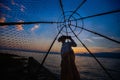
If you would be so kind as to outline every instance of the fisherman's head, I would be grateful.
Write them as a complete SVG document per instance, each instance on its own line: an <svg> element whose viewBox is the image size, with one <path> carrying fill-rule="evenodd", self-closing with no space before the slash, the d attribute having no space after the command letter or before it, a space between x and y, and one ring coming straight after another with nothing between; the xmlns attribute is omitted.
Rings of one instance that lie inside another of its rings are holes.
<svg viewBox="0 0 120 80"><path fill-rule="evenodd" d="M61 35L58 39L58 42L65 42L66 38L66 36L64 34L62 37Z"/></svg>

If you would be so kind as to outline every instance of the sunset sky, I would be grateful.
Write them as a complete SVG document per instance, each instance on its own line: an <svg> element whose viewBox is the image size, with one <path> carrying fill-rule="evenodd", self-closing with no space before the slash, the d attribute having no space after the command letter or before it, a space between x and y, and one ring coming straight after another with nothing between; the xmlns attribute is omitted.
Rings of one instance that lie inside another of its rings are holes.
<svg viewBox="0 0 120 80"><path fill-rule="evenodd" d="M42 51L47 51L58 32L57 25L60 25L58 24L44 24L40 23L42 24L38 24L22 25L23 24L17 25L10 25L0 26L0 38L1 36L0 43L0 47L10 48L21 49L33 50ZM1 0L0 3L0 22L4 23L7 22L20 22L39 21L53 21L57 22L62 14L62 11L60 5L59 0ZM107 36L118 41L120 41L120 11L116 13L99 16L86 19L83 20L84 24L83 27L90 30L94 31ZM82 30L82 31L78 36L87 47L93 52L120 52L120 44L111 41L99 36L89 32ZM90 16L96 14L102 13L114 10L120 10L120 0L87 0L77 11L78 14L82 17ZM74 11L83 0L62 0L63 8L66 13L70 11ZM83 53L87 52L83 46L81 44L76 38L77 37L72 37L75 41L79 47L73 48L76 53ZM58 43L58 41L56 41L51 51L55 51L59 52L60 51L61 43ZM82 29L78 28L75 32L76 33L80 31ZM76 19L80 17L75 16L77 14L73 14L75 18ZM62 32L59 36L63 34L64 34L64 30ZM78 21L78 25L80 25L80 21ZM71 32L69 35L73 35ZM75 24L75 22L72 23Z"/></svg>

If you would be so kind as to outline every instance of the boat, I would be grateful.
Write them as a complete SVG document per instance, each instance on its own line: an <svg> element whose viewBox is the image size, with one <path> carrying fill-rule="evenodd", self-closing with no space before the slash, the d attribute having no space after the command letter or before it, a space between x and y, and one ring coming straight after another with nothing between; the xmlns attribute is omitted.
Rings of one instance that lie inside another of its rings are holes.
<svg viewBox="0 0 120 80"><path fill-rule="evenodd" d="M4 53L0 53L0 62L1 66L0 67L1 79L5 80L9 80L7 79L12 80L59 80L54 73L53 73L43 66L37 61L32 57L28 57L28 58L21 56L10 54Z"/></svg>

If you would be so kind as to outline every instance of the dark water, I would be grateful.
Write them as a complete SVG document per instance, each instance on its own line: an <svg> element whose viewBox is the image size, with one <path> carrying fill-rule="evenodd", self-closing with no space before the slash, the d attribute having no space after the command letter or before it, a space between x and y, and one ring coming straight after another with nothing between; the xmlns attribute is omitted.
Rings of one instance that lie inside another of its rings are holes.
<svg viewBox="0 0 120 80"><path fill-rule="evenodd" d="M110 78L108 76L99 65L92 57L88 57L76 56L76 63L79 73L80 71L80 75L82 79L83 80L110 80ZM109 72L115 80L120 80L119 78L120 68L120 59L104 58L98 58L98 59ZM60 74L60 55L56 55L51 54L48 58L50 60L46 60L45 66L47 67L52 71L58 74Z"/></svg>
<svg viewBox="0 0 120 80"><path fill-rule="evenodd" d="M76 56L76 65L79 72L82 80L110 80L110 79L106 73L104 71L95 60L91 57ZM114 79L115 80L120 80L119 76L120 72L120 59L104 58L98 58L98 59L108 71L112 76ZM58 54L49 54L45 62L44 66L45 66L51 71L59 75L60 75L60 68L61 56ZM14 53L14 51L10 53L14 54L12 53L16 54L29 57L30 56L34 57L35 59L41 63L41 60L42 62L44 56L46 55L42 53L41 54L39 53L22 52L18 51L19 52L15 51Z"/></svg>

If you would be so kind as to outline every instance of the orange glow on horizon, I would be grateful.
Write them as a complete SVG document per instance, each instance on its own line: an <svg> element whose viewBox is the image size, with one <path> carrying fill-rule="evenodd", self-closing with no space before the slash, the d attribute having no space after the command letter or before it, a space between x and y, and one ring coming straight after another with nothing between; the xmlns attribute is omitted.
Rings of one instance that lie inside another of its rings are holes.
<svg viewBox="0 0 120 80"><path fill-rule="evenodd" d="M81 47L74 47L72 48L75 54L76 53L86 53L87 52L85 48Z"/></svg>
<svg viewBox="0 0 120 80"><path fill-rule="evenodd" d="M120 48L110 48L98 47L89 47L91 48L87 48L93 53L102 52L112 52L120 50ZM88 51L83 47L75 47L71 48L73 49L75 53L88 53Z"/></svg>

